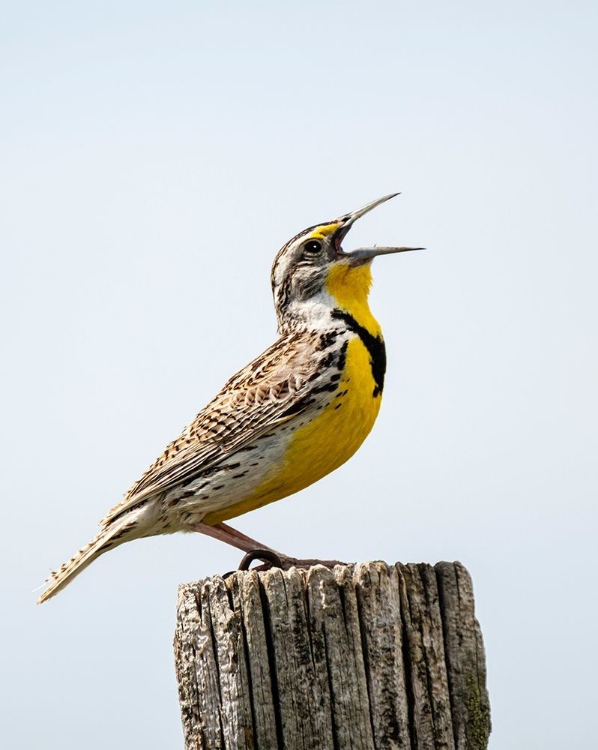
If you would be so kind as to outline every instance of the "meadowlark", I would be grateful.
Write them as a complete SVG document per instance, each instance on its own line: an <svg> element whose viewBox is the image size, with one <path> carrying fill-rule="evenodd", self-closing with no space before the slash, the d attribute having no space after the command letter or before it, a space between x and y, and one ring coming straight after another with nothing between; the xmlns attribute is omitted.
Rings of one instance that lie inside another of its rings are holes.
<svg viewBox="0 0 598 750"><path fill-rule="evenodd" d="M304 229L283 246L273 262L271 280L280 337L271 347L229 380L215 398L191 422L100 523L101 532L48 579L48 585L37 603L50 599L101 554L133 539L182 531L196 531L228 543L244 551L268 548L222 522L300 491L339 467L355 453L371 430L379 412L386 366L385 347L381 330L368 305L373 257L417 249L406 247L371 247L345 252L340 244L356 220L397 194L391 194L336 219Z"/></svg>

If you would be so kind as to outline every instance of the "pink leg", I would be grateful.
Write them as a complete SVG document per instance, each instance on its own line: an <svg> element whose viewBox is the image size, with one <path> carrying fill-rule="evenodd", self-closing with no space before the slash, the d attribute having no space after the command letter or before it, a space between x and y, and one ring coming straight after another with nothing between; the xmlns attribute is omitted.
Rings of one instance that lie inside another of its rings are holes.
<svg viewBox="0 0 598 750"><path fill-rule="evenodd" d="M200 523L192 527L193 530L230 545L245 552L250 552L261 549L275 552L281 559L286 557L270 547L263 544L247 536L227 525L222 523L211 525Z"/></svg>
<svg viewBox="0 0 598 750"><path fill-rule="evenodd" d="M258 550L266 550L273 553L279 557L282 564L282 568L286 570L292 567L301 567L305 568L320 564L331 568L338 564L346 564L336 560L301 559L289 557L245 535L231 527L223 523L211 525L201 523L191 527L193 530L230 545L245 552L252 552ZM269 567L268 565L260 566L257 570Z"/></svg>

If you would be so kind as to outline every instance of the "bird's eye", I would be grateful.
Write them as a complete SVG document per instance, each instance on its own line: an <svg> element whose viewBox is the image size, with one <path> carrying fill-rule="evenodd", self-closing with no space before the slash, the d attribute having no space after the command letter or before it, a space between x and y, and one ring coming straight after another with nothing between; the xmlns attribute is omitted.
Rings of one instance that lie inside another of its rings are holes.
<svg viewBox="0 0 598 750"><path fill-rule="evenodd" d="M311 240L306 242L304 246L304 255L308 257L313 257L319 254L321 250L322 246L320 242L315 240Z"/></svg>

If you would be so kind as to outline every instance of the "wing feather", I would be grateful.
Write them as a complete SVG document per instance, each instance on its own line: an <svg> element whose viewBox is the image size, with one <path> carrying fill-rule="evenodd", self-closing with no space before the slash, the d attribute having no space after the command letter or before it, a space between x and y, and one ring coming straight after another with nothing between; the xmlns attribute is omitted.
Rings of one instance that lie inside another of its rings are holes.
<svg viewBox="0 0 598 750"><path fill-rule="evenodd" d="M99 524L106 525L122 514L153 496L170 490L184 482L189 481L216 465L278 425L300 414L311 402L309 395L311 388L310 376L314 373L314 333L298 332L281 338L267 350L228 381L220 392L196 417L131 488L121 503L115 506Z"/></svg>

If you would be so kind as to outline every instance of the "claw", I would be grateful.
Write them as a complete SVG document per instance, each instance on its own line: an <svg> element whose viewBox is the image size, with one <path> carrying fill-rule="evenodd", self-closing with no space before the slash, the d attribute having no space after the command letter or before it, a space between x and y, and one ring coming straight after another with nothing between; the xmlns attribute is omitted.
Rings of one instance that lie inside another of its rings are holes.
<svg viewBox="0 0 598 750"><path fill-rule="evenodd" d="M281 559L274 551L265 549L257 549L249 552L242 558L238 568L239 571L248 571L251 563L255 560L259 560L265 563L270 563L273 567L284 568Z"/></svg>

